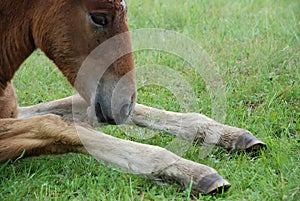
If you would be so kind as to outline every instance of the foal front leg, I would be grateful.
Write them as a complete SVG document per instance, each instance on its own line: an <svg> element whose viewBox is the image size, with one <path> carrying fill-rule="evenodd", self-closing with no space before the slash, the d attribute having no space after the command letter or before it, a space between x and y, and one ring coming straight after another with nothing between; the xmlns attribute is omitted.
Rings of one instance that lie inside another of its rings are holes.
<svg viewBox="0 0 300 201"><path fill-rule="evenodd" d="M236 149L247 150L258 148L265 147L264 143L256 138L247 130L221 124L203 115L196 113L177 113L158 109L145 106L140 104L136 104L134 111L127 123L151 129L164 131L179 138L193 142L197 142L201 144L215 144L231 151ZM84 100L78 95L73 96L58 100L28 107L19 108L19 118L23 118L47 114L56 114L68 119L72 119L83 122L88 122L87 114L86 112L88 107Z"/></svg>
<svg viewBox="0 0 300 201"><path fill-rule="evenodd" d="M143 105L137 104L131 119L134 124L139 126L146 127L151 129L164 131L177 137L192 142L197 142L201 144L214 144L230 150L230 151L238 149L247 150L264 147L266 145L255 137L247 130L221 124L201 114L195 113L179 113L161 110L154 108L148 107Z"/></svg>
<svg viewBox="0 0 300 201"><path fill-rule="evenodd" d="M0 119L0 162L16 158L25 151L24 156L37 156L43 154L59 154L71 152L83 153L85 154L90 153L98 159L118 166L130 172L147 176L157 179L162 179L171 182L177 182L188 188L192 183L192 190L196 193L210 193L224 188L226 189L230 186L228 182L221 177L214 169L182 158L162 148L154 146L141 144L116 138L94 130L82 123L75 123L64 120L60 117L55 115L45 115L41 116L23 119Z"/></svg>

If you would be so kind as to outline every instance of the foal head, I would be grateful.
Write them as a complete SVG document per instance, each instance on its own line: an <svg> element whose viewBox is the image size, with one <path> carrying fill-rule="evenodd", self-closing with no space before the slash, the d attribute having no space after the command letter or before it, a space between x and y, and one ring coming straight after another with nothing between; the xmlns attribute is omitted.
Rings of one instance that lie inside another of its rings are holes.
<svg viewBox="0 0 300 201"><path fill-rule="evenodd" d="M131 50L131 44L126 16L127 8L125 0L57 0L55 1L39 1L42 2L40 7L45 7L35 13L34 18L38 19L33 24L33 37L37 46L43 50L49 58L53 60L58 67L89 105L90 118L96 119L99 122L104 122L114 124L119 124L124 122L133 110L136 98L136 94L134 68L134 63Z"/></svg>

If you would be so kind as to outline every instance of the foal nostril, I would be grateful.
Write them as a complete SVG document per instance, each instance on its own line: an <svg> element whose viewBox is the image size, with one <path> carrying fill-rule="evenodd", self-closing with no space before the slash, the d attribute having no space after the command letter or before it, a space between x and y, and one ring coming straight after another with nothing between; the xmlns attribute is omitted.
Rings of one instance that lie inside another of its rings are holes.
<svg viewBox="0 0 300 201"><path fill-rule="evenodd" d="M119 124L123 123L131 114L133 110L134 104L134 102L130 102L132 103L127 103L122 106L120 110L118 115L116 117L118 125Z"/></svg>
<svg viewBox="0 0 300 201"><path fill-rule="evenodd" d="M134 103L136 100L136 91L131 97L131 104L135 104Z"/></svg>

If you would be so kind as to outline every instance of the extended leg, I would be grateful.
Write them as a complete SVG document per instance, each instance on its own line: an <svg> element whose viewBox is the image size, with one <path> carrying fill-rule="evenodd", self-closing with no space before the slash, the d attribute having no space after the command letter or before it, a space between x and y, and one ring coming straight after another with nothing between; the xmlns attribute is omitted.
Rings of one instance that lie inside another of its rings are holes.
<svg viewBox="0 0 300 201"><path fill-rule="evenodd" d="M137 125L157 130L162 130L169 133L174 135L179 138L187 140L191 142L198 142L201 144L215 144L229 150L242 149L251 149L265 146L265 144L256 138L247 130L221 124L203 115L196 113L178 113L167 111L157 109L138 104L137 104L135 108L134 112L132 116L132 122Z"/></svg>
<svg viewBox="0 0 300 201"><path fill-rule="evenodd" d="M111 163L133 173L149 176L155 179L162 179L171 182L178 182L187 188L192 181L192 188L195 193L210 193L221 188L227 188L231 185L219 175L214 169L182 158L162 148L154 146L141 144L116 138L94 130L82 123L75 123L64 120L60 117L55 115L46 115L42 116L23 119L0 119L0 162L10 159L16 159L25 149L25 156L37 156L43 154L59 154L71 152L84 153L90 153L98 159Z"/></svg>
<svg viewBox="0 0 300 201"><path fill-rule="evenodd" d="M178 113L161 110L137 104L131 118L127 123L152 129L165 131L180 138L191 142L195 142L218 145L229 150L242 149L250 149L264 147L264 143L256 138L247 130L221 124L203 115L195 113ZM51 113L60 115L66 118L87 122L87 116L86 114L87 106L83 99L79 96L75 95L75 96L47 103L19 109L20 118Z"/></svg>

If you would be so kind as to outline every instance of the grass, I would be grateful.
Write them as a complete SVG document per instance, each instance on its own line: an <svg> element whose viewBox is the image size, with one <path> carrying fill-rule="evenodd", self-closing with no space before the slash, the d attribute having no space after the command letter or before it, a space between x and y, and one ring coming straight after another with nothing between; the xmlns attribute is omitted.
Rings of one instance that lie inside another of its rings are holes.
<svg viewBox="0 0 300 201"><path fill-rule="evenodd" d="M226 107L227 112L226 124L247 128L268 145L268 149L261 152L261 156L253 158L243 153L229 154L218 147L204 159L200 158L201 148L195 145L189 148L184 157L213 167L232 184L232 188L224 194L191 196L188 191L175 184L162 186L149 179L116 170L88 156L72 154L61 156L47 156L31 159L18 160L0 165L0 200L198 200L300 200L300 80L300 3L292 0L281 1L277 0L237 1L205 0L200 2L196 0L181 1L177 0L151 0L144 1L130 0L129 5L129 21L131 30L143 28L160 28L174 30L191 38L205 49L221 72L223 80L226 85L227 98ZM20 105L29 105L65 97L75 92L49 60L38 50L22 66L13 81L17 89ZM157 64L171 67L188 80L197 96L197 109L193 112L200 112L210 116L212 107L208 91L201 75L194 71L181 59L167 53L154 51L142 51L134 53L137 66ZM183 107L172 94L170 90L163 87L150 85L139 89L139 103L175 111L182 111ZM147 139L136 139L144 143L155 144L164 147L174 139L163 133ZM122 138L133 139L134 137L124 135L120 129L109 126L101 129L108 133Z"/></svg>

